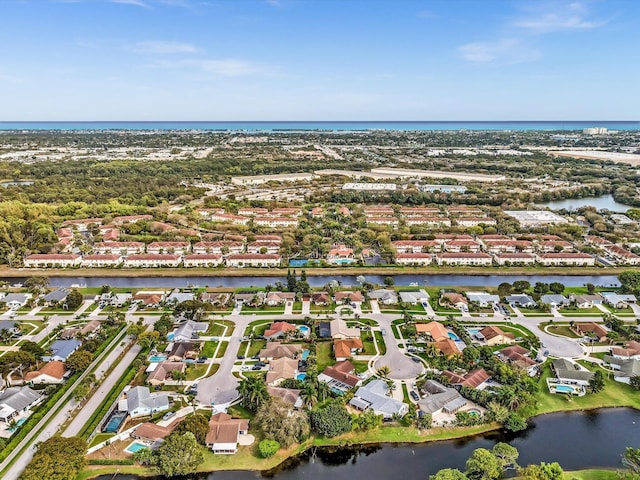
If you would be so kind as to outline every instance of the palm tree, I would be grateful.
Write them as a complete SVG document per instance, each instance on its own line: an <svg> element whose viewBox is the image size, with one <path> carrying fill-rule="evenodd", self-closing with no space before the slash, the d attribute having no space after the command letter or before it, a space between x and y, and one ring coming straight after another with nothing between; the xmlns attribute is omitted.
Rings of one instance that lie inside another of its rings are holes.
<svg viewBox="0 0 640 480"><path fill-rule="evenodd" d="M377 375L381 377L386 379L390 373L390 369L388 366L384 365L377 370Z"/></svg>
<svg viewBox="0 0 640 480"><path fill-rule="evenodd" d="M263 378L254 376L241 380L238 390L241 400L242 405L249 410L256 411L263 401L268 398L268 394L265 383Z"/></svg>
<svg viewBox="0 0 640 480"><path fill-rule="evenodd" d="M304 406L310 409L318 402L318 393L314 385L308 382L306 382L304 387L301 392L301 396L304 402Z"/></svg>
<svg viewBox="0 0 640 480"><path fill-rule="evenodd" d="M441 353L439 349L434 345L434 344L430 343L425 347L425 353L427 357L432 358L436 357L437 356Z"/></svg>

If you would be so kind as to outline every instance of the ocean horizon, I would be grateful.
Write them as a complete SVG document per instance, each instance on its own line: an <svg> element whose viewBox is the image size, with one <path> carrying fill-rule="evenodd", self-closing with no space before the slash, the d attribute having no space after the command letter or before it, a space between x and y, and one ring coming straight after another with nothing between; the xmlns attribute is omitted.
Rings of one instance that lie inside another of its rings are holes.
<svg viewBox="0 0 640 480"><path fill-rule="evenodd" d="M566 121L12 121L0 121L0 131L175 131L266 132L299 132L312 131L335 132L383 131L521 131L578 131L590 127L602 127L610 130L627 131L640 131L640 121L571 121Z"/></svg>

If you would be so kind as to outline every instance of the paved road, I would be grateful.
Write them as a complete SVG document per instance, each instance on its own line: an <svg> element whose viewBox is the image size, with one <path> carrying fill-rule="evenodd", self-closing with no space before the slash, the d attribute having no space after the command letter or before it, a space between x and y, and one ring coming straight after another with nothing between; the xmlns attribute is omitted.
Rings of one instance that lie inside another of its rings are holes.
<svg viewBox="0 0 640 480"><path fill-rule="evenodd" d="M233 321L235 325L233 333L229 339L229 343L224 356L221 361L219 369L214 375L199 381L197 399L201 404L208 405L215 405L226 404L236 399L238 395L237 390L239 382L232 372L233 367L236 360L244 332L251 321L258 319L254 316L243 316L231 315L224 318L227 320Z"/></svg>
<svg viewBox="0 0 640 480"><path fill-rule="evenodd" d="M384 366L388 366L390 370L389 378L396 379L412 379L423 373L424 369L422 363L415 362L399 350L398 341L393 334L392 325L392 321L398 318L398 315L388 314L372 314L366 316L378 322L381 329L386 331L384 338L386 349L386 354L377 359L375 363L375 368L378 369Z"/></svg>
<svg viewBox="0 0 640 480"><path fill-rule="evenodd" d="M33 447L23 450L19 456L17 452L30 445L44 441L57 433L60 426L68 419L71 412L75 406L75 402L71 399L72 393L76 386L79 385L89 372L96 365L100 365L106 358L112 356L106 353L107 349L92 363L91 367L78 378L74 384L60 399L56 404L26 436L14 450L8 456L0 465L0 473L4 470L11 461L15 459L13 465L3 473L2 480L16 480L32 458L35 451ZM121 343L124 336L119 334L114 341L117 345L114 350L121 354L124 348ZM53 413L61 406L61 410L56 414Z"/></svg>

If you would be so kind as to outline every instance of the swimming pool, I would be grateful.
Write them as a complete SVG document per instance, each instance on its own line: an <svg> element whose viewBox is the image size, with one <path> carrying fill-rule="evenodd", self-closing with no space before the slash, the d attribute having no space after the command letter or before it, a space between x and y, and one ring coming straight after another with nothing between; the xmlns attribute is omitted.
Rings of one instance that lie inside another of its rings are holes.
<svg viewBox="0 0 640 480"><path fill-rule="evenodd" d="M167 334L167 340L172 341L174 340L174 332L172 332Z"/></svg>
<svg viewBox="0 0 640 480"><path fill-rule="evenodd" d="M299 380L305 380L305 379L307 375L306 373L298 373L300 374L296 375L296 379Z"/></svg>
<svg viewBox="0 0 640 480"><path fill-rule="evenodd" d="M307 265L308 261L307 259L291 259L289 262L289 266L292 267L303 267Z"/></svg>
<svg viewBox="0 0 640 480"><path fill-rule="evenodd" d="M310 329L308 326L304 325L301 325L296 328L305 335L308 335L310 331Z"/></svg>
<svg viewBox="0 0 640 480"><path fill-rule="evenodd" d="M134 454L135 453L141 450L149 448L148 446L144 444L137 441L135 441L130 444L127 447L124 451L128 453Z"/></svg>
<svg viewBox="0 0 640 480"><path fill-rule="evenodd" d="M557 392L566 393L573 393L575 392L575 388L573 386L567 385L557 384L553 386Z"/></svg>
<svg viewBox="0 0 640 480"><path fill-rule="evenodd" d="M303 351L301 357L302 360L306 360L308 357L310 353L311 352L307 349Z"/></svg>
<svg viewBox="0 0 640 480"><path fill-rule="evenodd" d="M460 339L456 334L452 332L448 332L448 335L451 340L456 341L460 341Z"/></svg>
<svg viewBox="0 0 640 480"><path fill-rule="evenodd" d="M331 263L339 265L346 265L356 263L356 260L354 259L345 258L343 259L333 259Z"/></svg>
<svg viewBox="0 0 640 480"><path fill-rule="evenodd" d="M469 334L473 336L474 335L481 331L481 329L479 328L468 328L467 330Z"/></svg>
<svg viewBox="0 0 640 480"><path fill-rule="evenodd" d="M472 416L480 416L481 412L479 410L475 409L471 409L467 411L468 414Z"/></svg>
<svg viewBox="0 0 640 480"><path fill-rule="evenodd" d="M161 362L167 359L168 358L164 355L155 355L150 357L149 358L149 362Z"/></svg>
<svg viewBox="0 0 640 480"><path fill-rule="evenodd" d="M16 421L16 425L13 427L7 428L7 430L11 432L15 432L19 427L25 423L27 419L23 417L24 418L21 418Z"/></svg>
<svg viewBox="0 0 640 480"><path fill-rule="evenodd" d="M106 424L102 430L105 433L117 433L120 427L125 420L127 415L127 412L121 412L115 411L110 417Z"/></svg>

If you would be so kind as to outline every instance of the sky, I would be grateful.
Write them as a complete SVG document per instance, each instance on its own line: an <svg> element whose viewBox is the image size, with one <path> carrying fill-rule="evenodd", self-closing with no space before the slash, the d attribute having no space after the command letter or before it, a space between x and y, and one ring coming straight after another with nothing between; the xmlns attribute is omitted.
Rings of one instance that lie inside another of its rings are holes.
<svg viewBox="0 0 640 480"><path fill-rule="evenodd" d="M585 120L640 120L640 0L137 0L0 0L0 121L270 121L352 120L356 121Z"/></svg>

